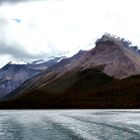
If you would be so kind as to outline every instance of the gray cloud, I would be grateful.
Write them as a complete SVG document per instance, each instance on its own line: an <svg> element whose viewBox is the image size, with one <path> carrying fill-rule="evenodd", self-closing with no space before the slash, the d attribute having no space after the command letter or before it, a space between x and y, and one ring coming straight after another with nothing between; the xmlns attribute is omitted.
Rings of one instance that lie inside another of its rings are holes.
<svg viewBox="0 0 140 140"><path fill-rule="evenodd" d="M9 3L10 4L20 3L20 2L43 1L43 0L0 0L0 5L5 4L5 3ZM44 0L45 1L45 0Z"/></svg>
<svg viewBox="0 0 140 140"><path fill-rule="evenodd" d="M0 27L3 26L7 25L8 23L8 21L4 18L0 17Z"/></svg>
<svg viewBox="0 0 140 140"><path fill-rule="evenodd" d="M35 55L28 53L25 49L24 51L24 47L20 45L15 42L11 43L13 44L8 45L5 43L1 41L0 42L0 55L8 55L13 56L11 57L18 59L16 58L20 59L18 58L23 59L29 59L42 58L46 57L47 54L43 53L45 54L39 54Z"/></svg>
<svg viewBox="0 0 140 140"><path fill-rule="evenodd" d="M0 17L0 55L9 55L16 59L33 59L44 58L48 57L48 54L47 53L37 54L33 54L28 52L25 48L25 47L20 44L19 44L16 42L9 40L6 36L6 35L5 31L7 30L7 26L9 23L9 22L6 18Z"/></svg>
<svg viewBox="0 0 140 140"><path fill-rule="evenodd" d="M10 3L23 2L32 1L30 0L0 0L0 4L6 3Z"/></svg>

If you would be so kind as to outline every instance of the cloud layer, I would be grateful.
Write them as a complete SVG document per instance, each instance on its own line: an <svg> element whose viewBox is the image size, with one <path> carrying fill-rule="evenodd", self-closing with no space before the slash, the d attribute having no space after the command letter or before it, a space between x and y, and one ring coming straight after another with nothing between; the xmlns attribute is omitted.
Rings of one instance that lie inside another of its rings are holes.
<svg viewBox="0 0 140 140"><path fill-rule="evenodd" d="M41 53L43 54L39 54L35 55L29 53L28 51L24 50L24 47L20 45L15 42L14 42L11 44L4 44L6 43L1 41L0 46L0 55L9 55L14 58L19 59L34 59L41 58L46 56L48 55Z"/></svg>
<svg viewBox="0 0 140 140"><path fill-rule="evenodd" d="M139 4L139 0L135 0L135 2L132 0L127 1L117 0L57 0L0 0L0 57L1 61L0 65L2 65L8 61L8 59L16 59L20 57L26 60L42 58L46 59L48 57L55 55L62 54L65 52L69 52L69 56L75 53L80 49L89 49L90 47L86 45L100 37L103 33L107 32L132 40L136 45L140 45L140 34L139 27L140 23L139 16L140 11Z"/></svg>
<svg viewBox="0 0 140 140"><path fill-rule="evenodd" d="M7 3L11 3L9 4L20 2L27 2L32 0L0 0L0 4Z"/></svg>

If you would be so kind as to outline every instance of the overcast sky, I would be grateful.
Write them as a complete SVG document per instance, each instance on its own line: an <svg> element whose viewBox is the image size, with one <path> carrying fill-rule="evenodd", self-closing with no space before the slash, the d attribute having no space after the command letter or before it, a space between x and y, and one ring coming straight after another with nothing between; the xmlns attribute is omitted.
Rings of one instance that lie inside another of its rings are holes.
<svg viewBox="0 0 140 140"><path fill-rule="evenodd" d="M101 37L103 33L108 32L112 34L120 36L130 40L136 45L140 45L140 24L139 15L140 11L139 4L139 0L33 0L0 0L0 63L0 67L9 61L19 59L23 59L26 61L30 61L38 59L45 59L51 56L66 55L70 56L77 52L80 49L88 49L95 46L88 46L89 43L94 42L97 38Z"/></svg>

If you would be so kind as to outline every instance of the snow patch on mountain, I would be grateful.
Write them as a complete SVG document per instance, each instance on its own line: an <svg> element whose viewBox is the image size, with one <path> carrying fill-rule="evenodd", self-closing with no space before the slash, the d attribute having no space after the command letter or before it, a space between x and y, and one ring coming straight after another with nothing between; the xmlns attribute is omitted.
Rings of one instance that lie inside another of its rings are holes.
<svg viewBox="0 0 140 140"><path fill-rule="evenodd" d="M22 65L26 65L28 63L23 60L18 60L16 61L10 61L9 64L11 64Z"/></svg>

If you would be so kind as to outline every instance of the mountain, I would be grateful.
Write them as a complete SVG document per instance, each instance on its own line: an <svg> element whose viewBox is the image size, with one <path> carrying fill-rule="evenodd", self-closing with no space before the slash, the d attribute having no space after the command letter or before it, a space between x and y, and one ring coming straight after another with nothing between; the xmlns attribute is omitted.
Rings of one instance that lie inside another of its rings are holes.
<svg viewBox="0 0 140 140"><path fill-rule="evenodd" d="M22 65L26 65L28 63L22 60L18 60L16 61L10 61L9 64Z"/></svg>
<svg viewBox="0 0 140 140"><path fill-rule="evenodd" d="M88 51L80 51L75 55L73 57L61 60L60 62L49 68L45 71L35 76L24 83L18 88L9 95L4 97L0 107L4 108L8 107L19 108L135 108L140 107L139 101L139 97L140 71L140 56L137 50L133 49L130 42L118 37L113 36L106 34L96 41L96 46L92 49Z"/></svg>
<svg viewBox="0 0 140 140"><path fill-rule="evenodd" d="M42 59L40 59L38 60L34 61L30 64L40 64L46 62Z"/></svg>
<svg viewBox="0 0 140 140"><path fill-rule="evenodd" d="M10 62L0 69L0 98L4 96L12 91L18 87L26 80L32 77L40 72L39 70L32 69L27 66L26 64L18 64L12 63Z"/></svg>
<svg viewBox="0 0 140 140"><path fill-rule="evenodd" d="M54 65L64 58L66 57L63 56L61 57L53 57L47 61L45 61L41 59L31 62L33 63L28 64L28 67L38 70L45 70Z"/></svg>
<svg viewBox="0 0 140 140"><path fill-rule="evenodd" d="M56 58L49 60L45 62L46 61L41 61L39 60L35 62L30 63L26 63L26 62L19 60L21 61L12 61L10 62L0 69L0 98L8 94L17 88L24 82L37 74L45 70L49 67L52 66L57 63L57 61L61 59L62 58Z"/></svg>

